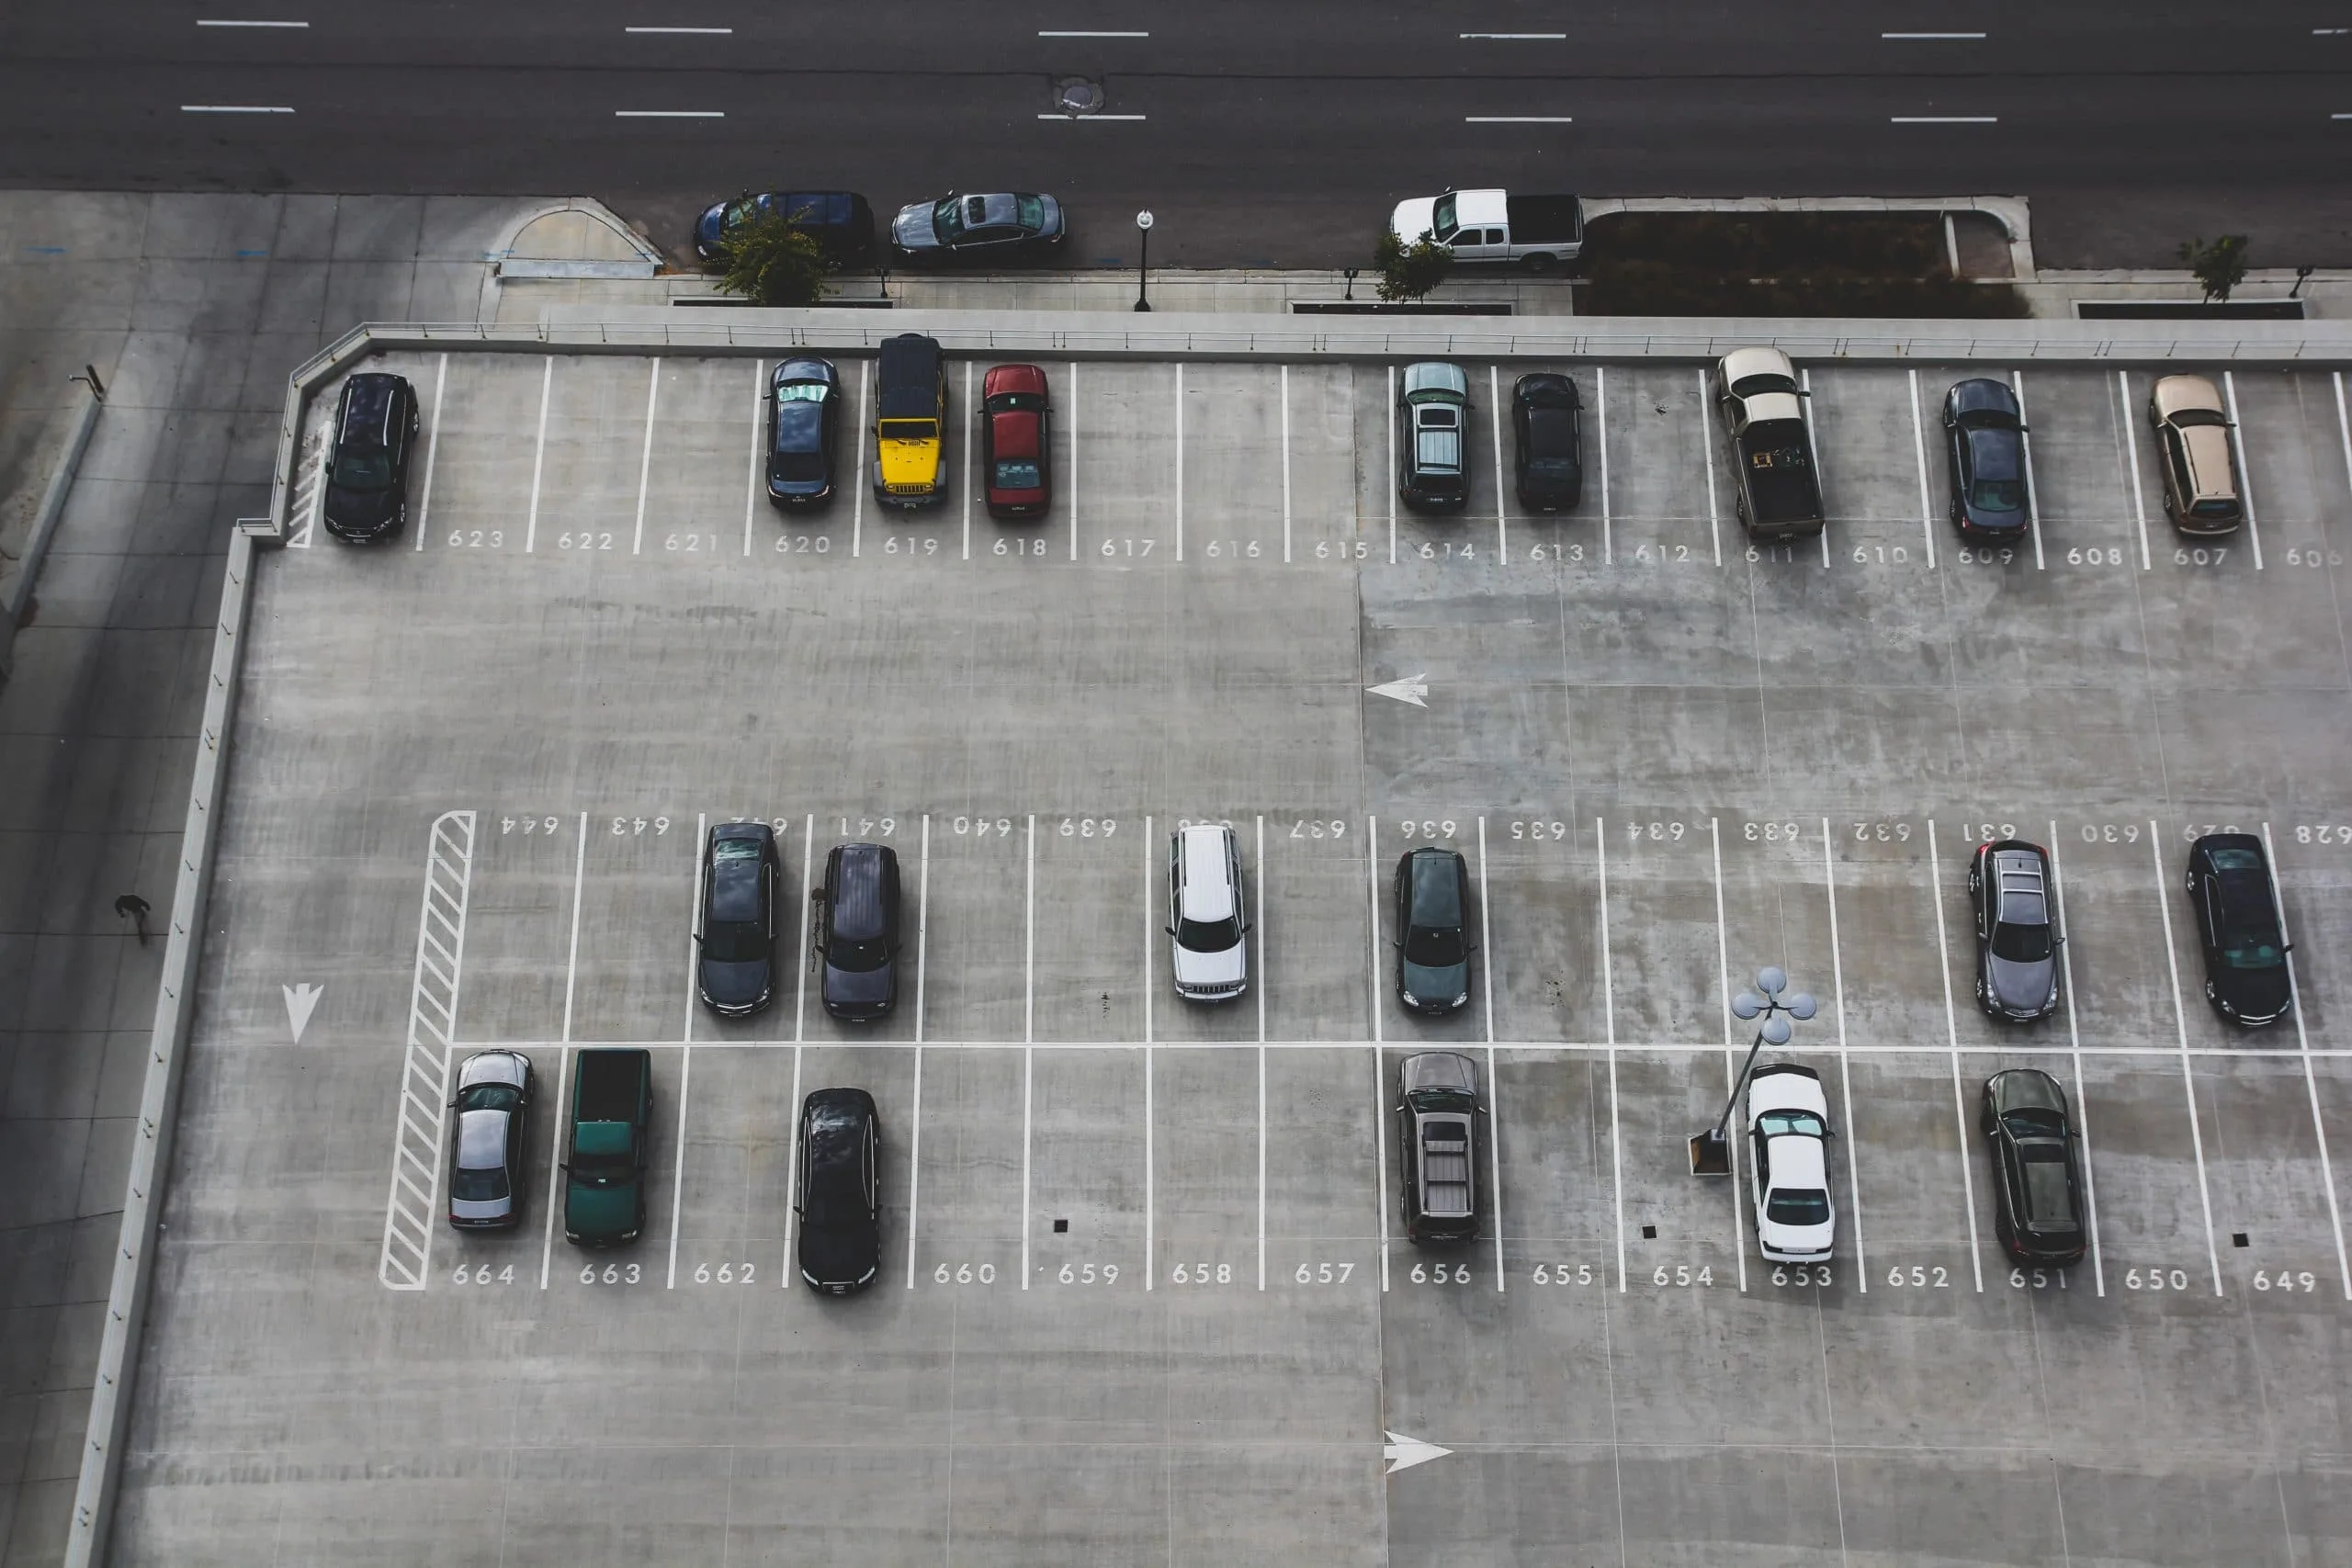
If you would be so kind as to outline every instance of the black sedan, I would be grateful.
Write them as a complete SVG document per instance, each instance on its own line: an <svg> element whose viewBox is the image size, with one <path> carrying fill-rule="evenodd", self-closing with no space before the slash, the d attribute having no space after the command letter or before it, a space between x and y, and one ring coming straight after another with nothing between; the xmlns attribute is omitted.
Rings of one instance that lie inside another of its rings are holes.
<svg viewBox="0 0 2352 1568"><path fill-rule="evenodd" d="M834 365L821 358L807 357L782 360L774 369L769 385L767 493L772 504L786 510L821 504L833 495L842 404L842 382Z"/></svg>
<svg viewBox="0 0 2352 1568"><path fill-rule="evenodd" d="M803 1278L817 1291L844 1296L871 1283L878 1269L880 1249L879 1125L874 1100L859 1089L828 1089L810 1092L804 1100L799 1133L798 1265Z"/></svg>
<svg viewBox="0 0 2352 1568"><path fill-rule="evenodd" d="M715 1012L733 1019L750 1016L767 1005L775 990L778 891L782 882L783 862L772 829L759 822L729 822L711 828L706 845L703 868L702 929L698 934L697 983L701 1000Z"/></svg>
<svg viewBox="0 0 2352 1568"><path fill-rule="evenodd" d="M891 251L903 263L966 261L990 265L1049 254L1065 240L1066 229L1062 206L1052 197L1028 193L1003 193L984 195L955 195L902 208L891 224Z"/></svg>
<svg viewBox="0 0 2352 1568"><path fill-rule="evenodd" d="M1394 895L1398 932L1400 999L1407 1010L1440 1016L1465 1006L1469 1000L1471 945L1465 933L1470 888L1465 861L1459 852L1426 846L1407 852L1398 861Z"/></svg>
<svg viewBox="0 0 2352 1568"><path fill-rule="evenodd" d="M325 470L321 518L329 533L346 542L374 542L398 534L406 521L406 491L419 423L418 404L413 386L402 377L390 373L366 372L348 377L340 394L332 428L332 446Z"/></svg>
<svg viewBox="0 0 2352 1568"><path fill-rule="evenodd" d="M1515 439L1515 472L1517 498L1530 511L1553 512L1575 508L1581 498L1581 404L1576 383L1564 374L1538 373L1521 377L1514 384L1510 414Z"/></svg>
<svg viewBox="0 0 2352 1568"><path fill-rule="evenodd" d="M494 1050L475 1054L460 1066L457 1095L450 1103L456 1123L450 1156L447 1219L459 1230L511 1228L518 1222L521 1211L532 1081L532 1063L519 1052Z"/></svg>
<svg viewBox="0 0 2352 1568"><path fill-rule="evenodd" d="M822 886L811 892L817 923L815 944L821 960L820 998L829 1015L849 1021L872 1022L886 1017L896 1005L901 918L899 867L894 849L885 845L854 843L836 846L829 854Z"/></svg>
<svg viewBox="0 0 2352 1568"><path fill-rule="evenodd" d="M2025 429L2018 402L2010 386L1991 378L1973 378L1956 383L1948 392L1943 411L1951 519L1962 536L1996 540L2020 538L2029 528Z"/></svg>
<svg viewBox="0 0 2352 1568"><path fill-rule="evenodd" d="M2262 839L2244 833L2219 833L2197 838L2188 852L2185 887L2197 922L2207 974L2205 995L2222 1016L2243 1025L2269 1024L2292 1006L2293 989L2278 904Z"/></svg>
<svg viewBox="0 0 2352 1568"><path fill-rule="evenodd" d="M2018 1067L1996 1074L1984 1085L1979 1128L1988 1141L1993 1163L1996 1238L2012 1260L2021 1264L2063 1265L2078 1261L2086 1250L2086 1206L2078 1157L2078 1141L2063 1089L2050 1075L2038 1069Z"/></svg>
<svg viewBox="0 0 2352 1568"><path fill-rule="evenodd" d="M1974 908L1977 952L1976 998L1987 1013L2005 1021L2030 1022L2046 1016L2055 1005L2058 992L2058 942L2049 855L2041 847L2022 840L2004 840L1980 844L1970 865L1966 885Z"/></svg>

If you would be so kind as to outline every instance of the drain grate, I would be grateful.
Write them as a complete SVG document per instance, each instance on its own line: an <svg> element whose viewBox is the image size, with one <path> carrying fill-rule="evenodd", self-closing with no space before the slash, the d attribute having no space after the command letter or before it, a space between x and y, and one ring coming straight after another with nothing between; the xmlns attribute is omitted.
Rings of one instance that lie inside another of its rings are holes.
<svg viewBox="0 0 2352 1568"><path fill-rule="evenodd" d="M1054 85L1054 110L1075 117L1090 115L1102 111L1107 100L1102 84L1082 77L1058 79Z"/></svg>

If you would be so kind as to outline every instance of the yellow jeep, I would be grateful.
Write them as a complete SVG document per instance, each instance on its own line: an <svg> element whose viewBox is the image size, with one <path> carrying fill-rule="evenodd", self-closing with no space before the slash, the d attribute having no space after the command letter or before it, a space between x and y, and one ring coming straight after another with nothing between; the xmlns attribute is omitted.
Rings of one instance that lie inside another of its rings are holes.
<svg viewBox="0 0 2352 1568"><path fill-rule="evenodd" d="M906 507L928 506L945 498L947 485L944 436L947 408L946 381L941 347L935 339L907 333L885 340L879 347L879 387L875 430L877 454L874 474L874 492L882 503Z"/></svg>

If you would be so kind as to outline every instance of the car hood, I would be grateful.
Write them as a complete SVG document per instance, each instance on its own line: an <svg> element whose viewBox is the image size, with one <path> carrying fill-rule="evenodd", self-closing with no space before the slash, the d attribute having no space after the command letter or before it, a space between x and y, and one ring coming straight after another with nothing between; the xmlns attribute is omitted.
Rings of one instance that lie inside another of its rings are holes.
<svg viewBox="0 0 2352 1568"><path fill-rule="evenodd" d="M1409 245L1431 231L1436 197L1421 197L1402 201L1395 208L1391 220L1391 230L1403 243Z"/></svg>
<svg viewBox="0 0 2352 1568"><path fill-rule="evenodd" d="M825 1284L854 1284L871 1276L878 1267L878 1226L857 1225L845 1228L803 1226L798 1236L798 1259L804 1273Z"/></svg>
<svg viewBox="0 0 2352 1568"><path fill-rule="evenodd" d="M2050 1003L2055 966L2050 960L2022 963L1992 956L1986 962L1986 979L1992 1000L1998 1008L2011 1011L2039 1011Z"/></svg>
<svg viewBox="0 0 2352 1568"><path fill-rule="evenodd" d="M391 488L363 491L348 490L329 484L324 499L324 512L328 521L345 527L368 529L381 526L392 517L398 505L398 492Z"/></svg>
<svg viewBox="0 0 2352 1568"><path fill-rule="evenodd" d="M716 1006L750 1006L765 998L772 985L773 964L760 960L737 963L724 963L706 960L700 964L700 982L705 996Z"/></svg>
<svg viewBox="0 0 2352 1568"><path fill-rule="evenodd" d="M1247 944L1238 944L1230 949L1215 953L1197 952L1177 944L1172 946L1174 976L1181 985L1224 985L1239 983L1246 978Z"/></svg>
<svg viewBox="0 0 2352 1568"><path fill-rule="evenodd" d="M567 1183L564 1215L568 1234L600 1236L622 1235L636 1226L638 1186L634 1179L613 1186L595 1186L574 1179Z"/></svg>
<svg viewBox="0 0 2352 1568"><path fill-rule="evenodd" d="M1419 1001L1449 1005L1468 990L1468 963L1431 967L1406 962L1401 964L1401 985L1403 989Z"/></svg>
<svg viewBox="0 0 2352 1568"><path fill-rule="evenodd" d="M713 204L701 213L695 226L695 237L700 246L714 249L719 242L725 212L729 203L721 201Z"/></svg>
<svg viewBox="0 0 2352 1568"><path fill-rule="evenodd" d="M940 243L933 219L933 202L922 202L903 207L892 220L891 231L893 241L900 247L910 250L938 248Z"/></svg>
<svg viewBox="0 0 2352 1568"><path fill-rule="evenodd" d="M2286 967L2283 964L2262 969L2232 969L2222 972L2215 987L2222 998L2230 1002L2241 1017L2260 1020L2274 1017L2285 1011L2292 997Z"/></svg>
<svg viewBox="0 0 2352 1568"><path fill-rule="evenodd" d="M856 1007L877 1006L891 999L894 987L894 966L887 964L876 969L856 971L841 969L829 963L824 965L822 979L822 995L828 1005Z"/></svg>

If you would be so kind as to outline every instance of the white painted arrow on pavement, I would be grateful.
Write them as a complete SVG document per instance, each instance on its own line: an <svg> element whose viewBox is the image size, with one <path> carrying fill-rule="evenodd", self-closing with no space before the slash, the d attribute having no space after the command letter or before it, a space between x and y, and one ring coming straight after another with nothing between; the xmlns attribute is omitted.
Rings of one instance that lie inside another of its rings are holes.
<svg viewBox="0 0 2352 1568"><path fill-rule="evenodd" d="M284 996L294 1043L299 1044L322 992L322 987L305 982L288 987L280 987Z"/></svg>
<svg viewBox="0 0 2352 1568"><path fill-rule="evenodd" d="M1388 1462L1386 1473L1392 1475L1400 1471L1451 1454L1453 1450L1390 1431L1385 1434L1388 1440L1384 1449L1384 1457Z"/></svg>
<svg viewBox="0 0 2352 1568"><path fill-rule="evenodd" d="M1429 691L1426 674L1419 674L1365 688L1372 694L1385 696L1419 707L1426 707L1426 700Z"/></svg>

